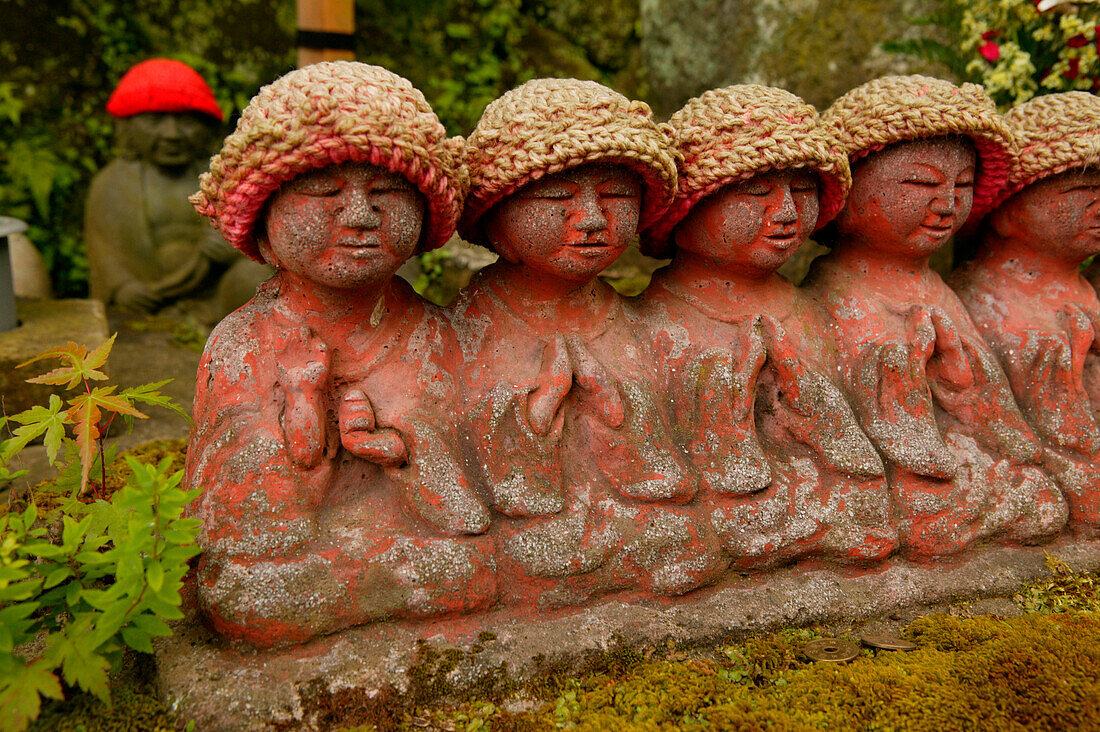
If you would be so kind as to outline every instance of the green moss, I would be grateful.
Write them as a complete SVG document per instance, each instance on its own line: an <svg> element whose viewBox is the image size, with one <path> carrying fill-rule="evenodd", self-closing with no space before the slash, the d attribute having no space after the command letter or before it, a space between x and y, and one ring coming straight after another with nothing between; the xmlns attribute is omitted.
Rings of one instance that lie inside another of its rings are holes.
<svg viewBox="0 0 1100 732"><path fill-rule="evenodd" d="M1060 612L1077 611L1100 613L1100 581L1093 575L1076 572L1069 564L1047 554L1046 563L1052 574L1050 579L1040 581L1028 586L1016 599L1026 612Z"/></svg>
<svg viewBox="0 0 1100 732"><path fill-rule="evenodd" d="M78 694L64 702L51 703L43 709L38 719L29 729L53 732L82 731L112 732L116 730L153 730L166 732L177 729L176 719L153 694L151 690L137 690L121 687L112 693L112 706L109 708L93 696L86 694Z"/></svg>
<svg viewBox="0 0 1100 732"><path fill-rule="evenodd" d="M922 648L912 653L868 652L848 665L814 664L799 657L806 636L791 632L756 638L726 649L729 665L704 658L680 662L650 661L637 665L626 678L607 671L578 678L531 718L541 728L657 730L675 728L753 729L758 728L804 729L839 728L967 729L976 727L1078 728L1088 725L1100 695L1094 677L1100 670L1100 620L1087 614L1029 615L1010 620L991 618L958 619L947 615L930 616L914 623L907 632ZM731 667L749 671L733 680L729 673Z"/></svg>
<svg viewBox="0 0 1100 732"><path fill-rule="evenodd" d="M170 343L175 346L200 353L204 350L208 334L206 330L195 322L179 320L165 316L153 315L147 315L142 318L127 321L126 327L135 332L165 332L171 334Z"/></svg>
<svg viewBox="0 0 1100 732"><path fill-rule="evenodd" d="M110 708L90 694L79 693L71 689L66 689L66 700L45 703L39 716L29 729L33 732L112 732L126 730L166 732L179 729L178 720L156 697L151 681L154 670L151 657L128 651L118 675L113 677ZM0 728L5 727L0 720Z"/></svg>
<svg viewBox="0 0 1100 732"><path fill-rule="evenodd" d="M902 634L918 644L918 650L910 653L864 650L859 658L847 664L812 663L801 654L804 643L821 635L819 628L790 629L688 656L681 651L663 659L653 652L622 646L588 658L580 672L542 667L542 676L524 687L520 697L541 702L532 711L508 713L499 702L470 701L447 709L424 709L402 716L402 728L413 729L426 724L443 729L546 730L791 729L874 729L955 730L979 728L1054 729L1091 727L1100 704L1100 622L1096 576L1077 573L1059 560L1047 559L1053 576L1026 588L1017 599L1029 613L1012 619L997 617L958 618L947 614L929 615L910 624Z"/></svg>

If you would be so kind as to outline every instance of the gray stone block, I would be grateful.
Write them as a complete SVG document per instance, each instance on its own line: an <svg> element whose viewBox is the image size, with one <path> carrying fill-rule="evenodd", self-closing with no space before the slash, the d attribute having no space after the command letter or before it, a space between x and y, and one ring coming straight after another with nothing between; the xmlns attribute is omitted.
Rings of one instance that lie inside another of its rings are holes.
<svg viewBox="0 0 1100 732"><path fill-rule="evenodd" d="M56 362L49 362L21 369L15 367L47 350L63 346L71 340L92 349L104 342L109 336L105 309L101 301L77 299L47 300L21 300L17 301L16 310L19 322L16 329L0 332L0 406L4 414L11 415L39 404L46 404L52 392L66 397L66 391L59 387L27 383L26 379L34 377L56 366Z"/></svg>

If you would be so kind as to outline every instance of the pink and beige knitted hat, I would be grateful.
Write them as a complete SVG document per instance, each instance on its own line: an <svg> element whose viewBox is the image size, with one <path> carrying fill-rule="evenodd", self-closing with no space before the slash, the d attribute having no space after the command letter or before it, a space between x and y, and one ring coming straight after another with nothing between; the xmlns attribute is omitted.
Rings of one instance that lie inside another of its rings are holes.
<svg viewBox="0 0 1100 732"><path fill-rule="evenodd" d="M644 253L658 257L668 256L673 245L671 232L701 200L731 183L747 179L770 170L804 168L816 171L822 184L818 229L840 212L851 183L849 164L846 155L836 147L830 132L820 121L816 109L788 91L756 85L738 85L708 91L691 100L671 117L666 128L671 144L681 157L676 198L667 214L642 234L641 248Z"/></svg>
<svg viewBox="0 0 1100 732"><path fill-rule="evenodd" d="M842 95L822 114L822 119L833 127L839 144L852 161L895 143L935 137L958 135L969 137L975 145L978 161L972 211L967 223L979 221L992 206L1008 175L1013 154L1013 141L994 103L981 86L967 83L957 86L947 81L919 75L882 77L866 83Z"/></svg>
<svg viewBox="0 0 1100 732"><path fill-rule="evenodd" d="M1017 144L1016 156L1005 188L998 197L998 204L1032 183L1073 169L1100 165L1100 97L1087 92L1073 91L1037 97L1015 107L1004 115L1004 119Z"/></svg>
<svg viewBox="0 0 1100 732"><path fill-rule="evenodd" d="M201 176L201 190L189 199L199 213L209 218L230 243L252 258L262 261L254 235L256 221L268 197L284 183L307 171L351 161L376 165L407 177L427 199L427 220L417 251L438 248L452 236L462 204L465 181L461 138L449 139L443 126L422 95L409 81L381 67L341 61L318 63L291 72L261 89L242 113L235 132L226 138L223 148L211 161L210 171Z"/></svg>
<svg viewBox="0 0 1100 732"><path fill-rule="evenodd" d="M654 122L648 104L632 100L596 82L571 79L535 79L508 92L488 105L467 143L467 165L470 172L470 191L458 228L467 241L489 245L479 225L482 216L503 198L539 178L587 163L606 162L624 164L640 174L645 183L639 229L651 224L665 212L676 189L676 163L660 129Z"/></svg>

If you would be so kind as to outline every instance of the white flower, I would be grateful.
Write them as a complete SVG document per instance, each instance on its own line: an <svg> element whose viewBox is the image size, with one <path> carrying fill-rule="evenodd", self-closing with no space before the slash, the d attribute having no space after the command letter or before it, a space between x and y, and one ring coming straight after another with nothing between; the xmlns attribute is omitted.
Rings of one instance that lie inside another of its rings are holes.
<svg viewBox="0 0 1100 732"><path fill-rule="evenodd" d="M1037 8L1041 13L1061 5L1065 5L1075 3L1093 3L1100 2L1100 0L1043 0L1037 4Z"/></svg>

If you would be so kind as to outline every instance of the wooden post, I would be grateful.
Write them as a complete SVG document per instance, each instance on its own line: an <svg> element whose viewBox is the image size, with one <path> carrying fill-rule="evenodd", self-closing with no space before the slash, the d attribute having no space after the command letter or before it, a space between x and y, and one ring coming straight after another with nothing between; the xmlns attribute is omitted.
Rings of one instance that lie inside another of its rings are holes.
<svg viewBox="0 0 1100 732"><path fill-rule="evenodd" d="M298 66L301 67L322 61L343 60L354 60L354 0L297 0L298 50Z"/></svg>

